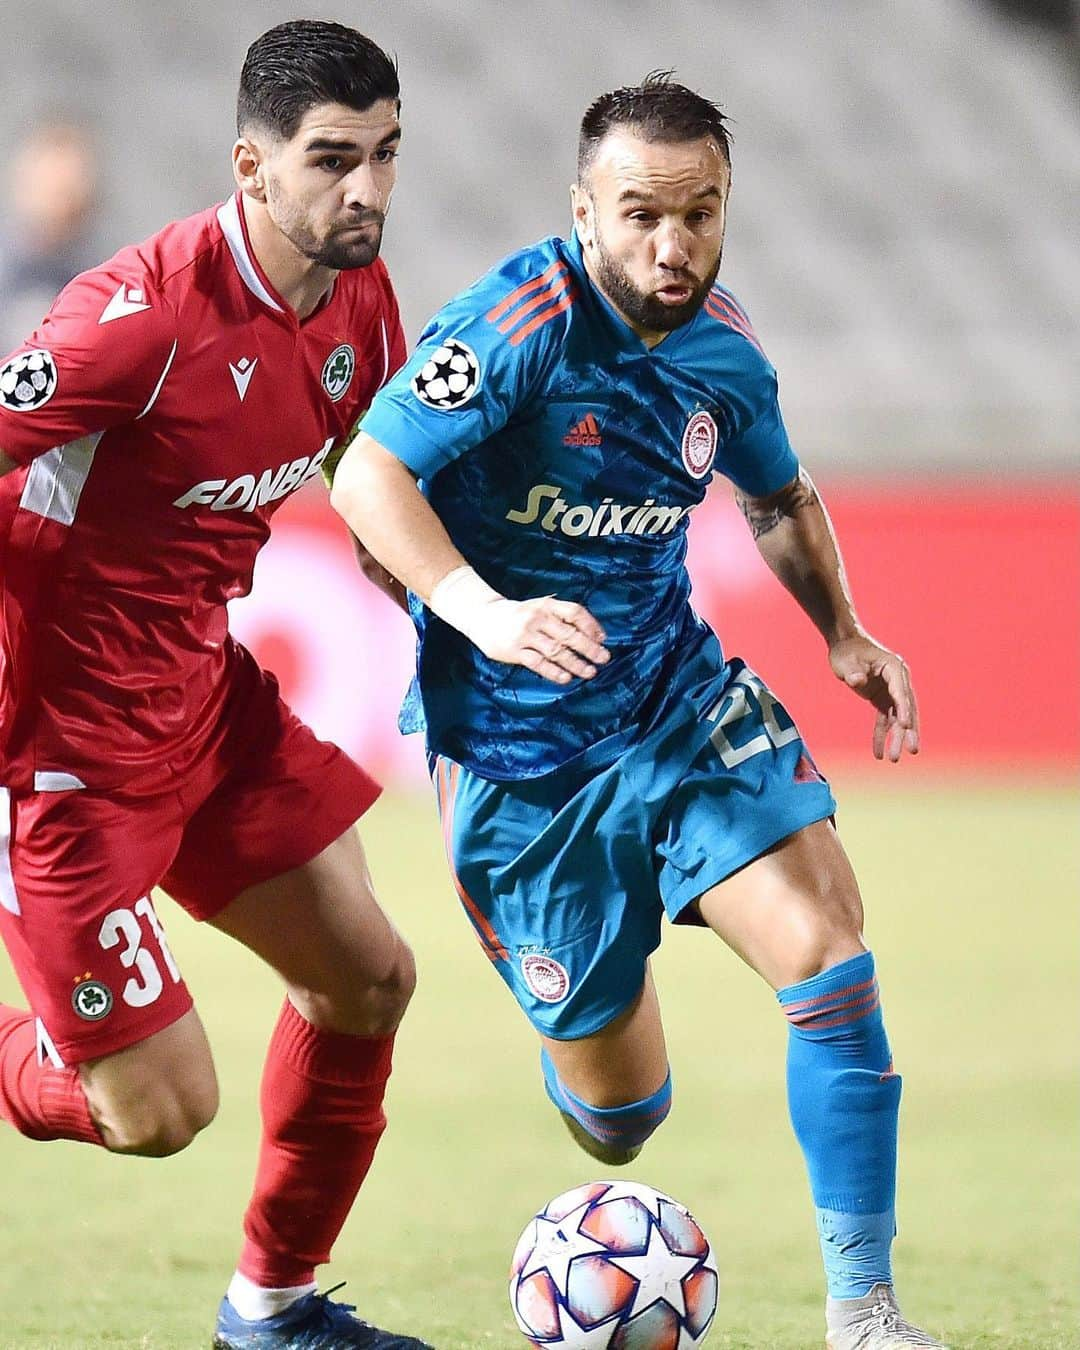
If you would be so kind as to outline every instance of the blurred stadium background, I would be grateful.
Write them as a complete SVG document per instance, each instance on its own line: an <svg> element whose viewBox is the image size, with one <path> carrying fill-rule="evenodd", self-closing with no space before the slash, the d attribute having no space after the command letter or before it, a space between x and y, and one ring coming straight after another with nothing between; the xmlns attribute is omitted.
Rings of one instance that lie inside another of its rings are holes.
<svg viewBox="0 0 1080 1350"><path fill-rule="evenodd" d="M1056 1317L965 1346L1078 1346L1055 1303L1064 1287L1047 1245L1077 1231L1075 773L1080 754L1080 502L1075 473L1080 434L1080 20L1074 0L708 0L450 4L437 0L299 6L279 0L190 0L176 8L141 0L5 0L0 167L10 170L0 218L35 171L24 150L40 122L71 118L92 136L100 171L96 211L78 244L87 263L229 193L235 83L246 45L270 24L305 13L357 25L400 58L405 138L385 248L411 341L433 309L503 255L538 236L567 230L578 118L595 94L664 67L725 106L735 133L734 185L722 278L744 302L776 367L792 440L828 496L866 623L909 658L920 690L927 736L918 763L873 771L865 710L830 682L818 639L766 572L721 485L694 522L695 603L779 691L851 804L850 839L899 977L890 1005L927 1092L910 1119L945 1143L954 1220L972 1239L966 1256L989 1284L1006 1271ZM396 611L356 580L349 548L317 488L281 511L250 597L234 605L234 628L279 675L297 710L399 789L377 847L380 885L415 939L429 977L406 1053L423 1056L426 1035L470 1054L464 1026L477 1026L522 1105L507 1105L507 1128L528 1134L536 1090L528 1037L496 990L462 993L481 966L460 923L427 918L426 904L452 905L434 846L418 843L402 896L396 847L436 839L432 807L424 798L421 746L397 737L393 717L411 664L411 634ZM47 1165L5 1132L0 1155L34 1208L59 1174L70 1189L45 1207L52 1221L66 1204L108 1207L114 1175L77 1158ZM177 923L218 1044L252 1075L265 1020L228 1008L197 965L218 969ZM980 1110L1003 1130L989 1166L1014 1171L1011 1248L979 1253L977 1235L1000 1219L989 1180L975 1171ZM438 1150L449 1134L406 1119L411 1104L472 1107L410 1067L404 1051L397 1080L404 1140ZM486 1236L495 1262L524 1220L514 1177L462 1134L461 1174L488 1175L513 1212ZM931 1233L943 1159L916 1141L907 1155L929 1262L951 1254ZM700 1189L674 1133L651 1180ZM154 1270L182 1288L203 1279L198 1258L164 1257L152 1243ZM574 1177L535 1147L535 1203ZM773 1277L745 1263L734 1272L735 1316ZM922 953L937 941L960 953L964 992L945 995L946 961ZM748 1014L744 979L729 1014L748 1017L745 1049L778 1042ZM443 1177L430 1198L452 1236L462 1221ZM753 1068L725 1065L728 1087L765 1101ZM247 1183L250 1120L235 1142L237 1205ZM434 998L467 1002L470 1022L449 1030ZM712 1070L682 1067L692 1093L707 1102ZM198 1157L212 1174L216 1148L234 1149L228 1123ZM239 983L244 1003L273 1005L261 986ZM136 1180L123 1202L153 1224ZM672 1000L685 1035L703 1015ZM165 1165L197 1187L199 1162ZM429 1289L411 1325L431 1330ZM487 1333L445 1344L511 1345ZM0 265L0 309L15 314ZM3 1333L0 1345L52 1345ZM716 1161L704 1180L734 1184ZM375 1179L377 1199L394 1202L389 1181ZM1000 1065L983 1040L1004 1036ZM20 316L48 300L20 295ZM756 1148L771 1168L772 1132ZM482 1310L489 1291L465 1281Z"/></svg>
<svg viewBox="0 0 1080 1350"><path fill-rule="evenodd" d="M465 8L439 3L324 5L318 12L362 27L400 58L405 139L385 248L411 339L439 304L507 252L545 233L567 231L578 118L596 93L665 66L722 103L734 121L734 185L723 277L745 304L778 370L792 440L830 496L865 619L904 652L919 677L928 734L920 775L957 766L1068 767L1080 747L1079 653L1072 622L1078 589L1076 455L1080 422L1080 111L1080 51L1074 5L1042 0L1019 22L1013 0L832 0L824 5L786 0L686 0L660 9L636 0L582 6L559 0L539 8L479 0ZM36 122L67 113L93 134L100 163L100 205L82 252L90 261L228 193L236 73L252 36L298 11L280 0L157 6L145 0L6 0L5 116L0 151L20 182L34 170L19 154ZM397 738L393 713L411 662L411 635L380 598L351 583L349 553L317 489L283 513L252 598L235 605L234 627L278 673L299 711L394 782L422 778L420 747ZM787 698L823 761L835 766L864 756L862 712L821 676L817 641L765 572L722 488L695 521L696 604ZM1052 716L1019 711L1016 684L1035 670L1051 690Z"/></svg>

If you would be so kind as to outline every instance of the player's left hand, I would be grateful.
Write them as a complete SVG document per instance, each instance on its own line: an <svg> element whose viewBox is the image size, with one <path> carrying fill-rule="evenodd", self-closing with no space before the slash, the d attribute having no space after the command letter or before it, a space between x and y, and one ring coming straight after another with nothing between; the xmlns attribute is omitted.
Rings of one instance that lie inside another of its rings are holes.
<svg viewBox="0 0 1080 1350"><path fill-rule="evenodd" d="M919 749L919 714L909 671L903 659L864 634L836 642L829 648L829 658L834 674L856 693L871 702L878 712L873 735L873 752L876 759L898 762L904 753L917 754Z"/></svg>

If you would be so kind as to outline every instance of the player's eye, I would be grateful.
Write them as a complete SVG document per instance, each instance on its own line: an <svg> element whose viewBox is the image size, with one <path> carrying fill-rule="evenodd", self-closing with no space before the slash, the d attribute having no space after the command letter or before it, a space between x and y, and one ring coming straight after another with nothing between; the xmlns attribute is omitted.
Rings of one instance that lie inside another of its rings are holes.
<svg viewBox="0 0 1080 1350"><path fill-rule="evenodd" d="M336 172L340 171L344 163L343 159L337 155L327 155L319 158L316 162L316 167L323 169L329 172Z"/></svg>
<svg viewBox="0 0 1080 1350"><path fill-rule="evenodd" d="M398 150L393 147L383 147L375 152L374 159L381 164L386 164L391 162L398 157Z"/></svg>

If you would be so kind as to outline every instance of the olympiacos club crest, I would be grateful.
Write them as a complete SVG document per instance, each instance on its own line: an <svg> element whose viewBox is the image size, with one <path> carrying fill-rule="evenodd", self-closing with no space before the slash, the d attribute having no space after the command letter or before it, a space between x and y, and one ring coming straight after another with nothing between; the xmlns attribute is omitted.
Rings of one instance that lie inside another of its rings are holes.
<svg viewBox="0 0 1080 1350"><path fill-rule="evenodd" d="M718 431L714 419L708 412L700 411L692 415L685 428L682 440L682 457L685 468L694 479L702 479L710 472L714 461L718 440Z"/></svg>
<svg viewBox="0 0 1080 1350"><path fill-rule="evenodd" d="M570 987L570 979L567 970L561 963L549 956L533 953L522 957L521 968L527 985L534 995L545 1003L556 1003L565 999Z"/></svg>

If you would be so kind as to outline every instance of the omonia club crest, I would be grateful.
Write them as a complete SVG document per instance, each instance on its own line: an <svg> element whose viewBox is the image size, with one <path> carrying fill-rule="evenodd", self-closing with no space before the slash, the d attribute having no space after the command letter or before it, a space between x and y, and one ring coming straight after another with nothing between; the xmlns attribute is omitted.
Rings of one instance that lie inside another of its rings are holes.
<svg viewBox="0 0 1080 1350"><path fill-rule="evenodd" d="M89 1021L96 1021L106 1017L113 1007L113 996L109 988L102 982L88 978L76 984L71 997L72 1007L79 1017Z"/></svg>
<svg viewBox="0 0 1080 1350"><path fill-rule="evenodd" d="M355 355L353 347L348 344L341 344L330 353L323 367L321 378L322 385L330 398L335 403L343 397L349 388L355 369Z"/></svg>
<svg viewBox="0 0 1080 1350"><path fill-rule="evenodd" d="M685 468L693 478L700 479L706 476L711 469L714 461L718 440L718 431L714 419L708 412L700 411L692 415L685 428L682 440L682 457Z"/></svg>

